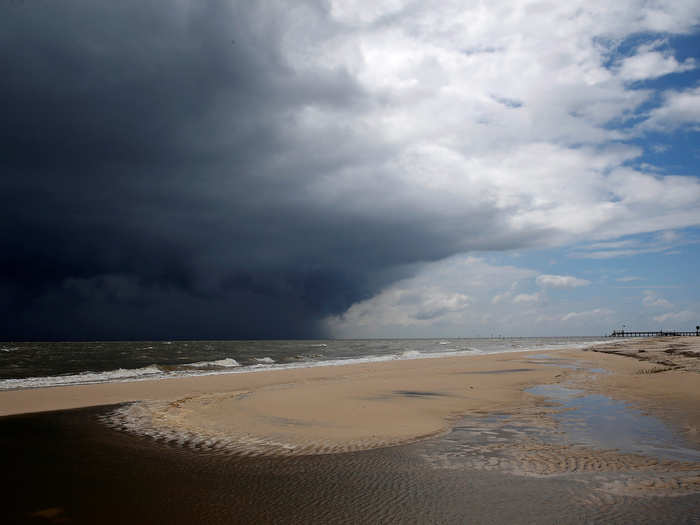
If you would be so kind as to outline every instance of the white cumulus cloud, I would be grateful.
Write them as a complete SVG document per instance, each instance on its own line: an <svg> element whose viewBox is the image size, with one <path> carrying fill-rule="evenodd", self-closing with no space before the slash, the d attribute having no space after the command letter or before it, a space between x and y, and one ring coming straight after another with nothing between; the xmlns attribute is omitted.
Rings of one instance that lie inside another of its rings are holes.
<svg viewBox="0 0 700 525"><path fill-rule="evenodd" d="M688 126L696 130L700 129L700 86L694 88L680 91L676 90L671 90L665 93L662 105L652 110L648 118L641 126L644 128L672 130L679 127Z"/></svg>
<svg viewBox="0 0 700 525"><path fill-rule="evenodd" d="M537 277L536 281L539 286L557 288L574 288L582 286L586 286L590 284L590 281L572 276L558 275L550 275L544 274Z"/></svg>
<svg viewBox="0 0 700 525"><path fill-rule="evenodd" d="M659 315L654 317L653 319L658 322L696 322L700 323L700 316L697 312L686 310L676 312L671 312ZM690 330L692 327L685 328Z"/></svg>
<svg viewBox="0 0 700 525"><path fill-rule="evenodd" d="M655 78L669 74L688 71L697 67L694 59L690 58L680 62L667 51L663 52L656 49L664 45L664 40L645 45L641 46L637 49L637 53L622 60L617 68L617 72L620 77L627 81L634 81Z"/></svg>
<svg viewBox="0 0 700 525"><path fill-rule="evenodd" d="M541 294L537 293L530 294L522 293L515 296L512 301L514 304L525 303L535 303L539 302L542 298Z"/></svg>
<svg viewBox="0 0 700 525"><path fill-rule="evenodd" d="M354 304L341 315L328 317L325 324L333 335L341 337L385 336L429 334L440 335L446 332L464 335L464 331L488 330L492 321L496 326L506 318L499 309L498 301L492 302L494 289L508 289L502 294L509 299L512 295L511 291L521 281L531 280L537 273L525 268L492 265L479 258L459 256L425 266L413 277L402 280L390 286L371 298ZM503 305L508 309L509 301Z"/></svg>
<svg viewBox="0 0 700 525"><path fill-rule="evenodd" d="M609 123L625 122L637 113L649 128L696 117L696 92L668 92L661 106L647 114L638 113L654 99L652 90L632 87L629 80L683 71L693 66L692 61L678 62L667 45L661 50L657 38L637 48L635 55L610 63L619 42L632 35L654 32L687 33L700 21L700 9L694 2L676 2L660 5L634 0L611 3L580 1L554 3L541 10L529 1L480 3L447 1L429 5L417 2L331 2L332 31L322 31L321 20L292 26L285 34L285 61L297 72L342 72L361 89L363 97L350 109L322 103L305 105L289 117L289 134L301 142L319 144L317 156L343 162L324 164L323 175L309 180L304 187L314 203L333 203L334 209L350 217L380 219L410 210L419 222L455 239L455 249L482 249L538 242L563 244L588 238L610 238L700 224L700 183L696 178L667 176L630 167L630 162L644 153L638 145L624 144L630 133ZM477 228L459 227L477 223Z"/></svg>
<svg viewBox="0 0 700 525"><path fill-rule="evenodd" d="M644 291L644 296L642 300L642 304L646 307L672 308L673 304L664 298L658 296L654 291L650 290Z"/></svg>
<svg viewBox="0 0 700 525"><path fill-rule="evenodd" d="M570 312L561 317L562 321L578 320L583 319L587 319L597 317L607 317L615 313L613 310L605 308L597 308L592 310L577 312Z"/></svg>

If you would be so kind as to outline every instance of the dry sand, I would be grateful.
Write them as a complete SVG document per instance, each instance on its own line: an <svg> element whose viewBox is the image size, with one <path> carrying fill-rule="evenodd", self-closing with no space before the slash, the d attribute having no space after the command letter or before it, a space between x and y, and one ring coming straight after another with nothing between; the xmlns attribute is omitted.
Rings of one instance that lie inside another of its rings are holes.
<svg viewBox="0 0 700 525"><path fill-rule="evenodd" d="M240 453L291 454L324 453L366 449L413 441L448 431L458 416L494 413L527 414L547 425L546 416L551 411L542 398L523 392L530 385L565 382L631 401L680 427L688 438L697 442L700 425L700 377L693 352L700 354L700 337L631 341L592 348L597 351L571 350L547 352L558 359L539 360L536 351L468 357L404 360L390 362L108 384L74 386L0 392L0 415L140 401L120 408L113 417L113 424L144 434L182 442L195 441L213 447L237 449ZM692 361L683 365L657 364L658 358L632 359L622 353L634 356L656 352L668 357L673 345L683 347L683 359ZM585 371L592 366L608 369L611 373L593 376ZM575 369L572 364L586 365Z"/></svg>

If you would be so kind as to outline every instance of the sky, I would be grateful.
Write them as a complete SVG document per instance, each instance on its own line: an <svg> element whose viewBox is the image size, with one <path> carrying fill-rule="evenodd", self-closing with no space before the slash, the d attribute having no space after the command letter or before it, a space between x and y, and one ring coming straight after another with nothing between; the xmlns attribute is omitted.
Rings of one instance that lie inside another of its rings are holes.
<svg viewBox="0 0 700 525"><path fill-rule="evenodd" d="M433 337L602 335L613 330L690 330L700 323L700 8L695 0L511 1L324 0L274 1L29 0L0 3L0 45L2 49L0 189L0 339L163 339Z"/></svg>

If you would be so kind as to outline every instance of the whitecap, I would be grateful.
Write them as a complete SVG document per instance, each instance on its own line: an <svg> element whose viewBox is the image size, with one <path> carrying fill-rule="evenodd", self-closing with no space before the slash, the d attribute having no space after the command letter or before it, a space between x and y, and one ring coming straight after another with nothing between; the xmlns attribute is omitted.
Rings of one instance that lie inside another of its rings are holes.
<svg viewBox="0 0 700 525"><path fill-rule="evenodd" d="M439 352L408 350L400 354L371 355L325 360L309 360L307 355L303 361L278 364L270 357L256 358L257 364L250 366L241 366L232 358L181 365L179 370L162 370L154 365L137 369L120 369L104 372L87 372L71 375L0 380L0 390L46 387L76 384L150 380L174 377L262 372L268 370L333 366L389 361L399 359L419 359L462 356L519 351L507 347L489 350L465 346L459 349ZM607 340L595 341L554 343L538 349L559 348L561 344L566 348L581 348L609 342Z"/></svg>
<svg viewBox="0 0 700 525"><path fill-rule="evenodd" d="M34 377L0 380L0 390L6 390L20 388L32 388L108 382L115 381L120 381L139 378L156 377L162 375L162 370L153 364L149 366L136 369L124 369L122 368L110 371L98 372L87 371L75 374L56 376Z"/></svg>
<svg viewBox="0 0 700 525"><path fill-rule="evenodd" d="M232 358L226 358L212 361L205 361L185 364L181 366L193 368L199 368L222 367L226 368L233 367L237 367L241 366L239 362Z"/></svg>

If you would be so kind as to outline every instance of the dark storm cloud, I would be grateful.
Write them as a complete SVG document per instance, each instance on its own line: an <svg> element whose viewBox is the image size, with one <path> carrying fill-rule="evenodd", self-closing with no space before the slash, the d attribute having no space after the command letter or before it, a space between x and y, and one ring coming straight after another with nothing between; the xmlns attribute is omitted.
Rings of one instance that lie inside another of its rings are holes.
<svg viewBox="0 0 700 525"><path fill-rule="evenodd" d="M349 162L380 166L390 152L359 134L344 135L342 121L315 135L298 135L298 110L311 105L329 108L336 115L350 114L374 103L342 68L298 73L283 58L285 6L252 2L87 2L67 1L1 5L0 40L3 51L0 138L2 145L0 264L1 338L301 337L318 335L318 320L370 295L400 275L406 265L439 258L480 243L461 241L462 230L489 232L499 225L491 210L475 213L474 223L454 228L438 228L430 210L392 209L368 201L369 213L361 214L336 202L313 199L306 188ZM323 4L308 3L305 10L323 20ZM394 191L377 180L376 194ZM334 31L329 21L318 31Z"/></svg>

